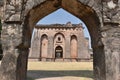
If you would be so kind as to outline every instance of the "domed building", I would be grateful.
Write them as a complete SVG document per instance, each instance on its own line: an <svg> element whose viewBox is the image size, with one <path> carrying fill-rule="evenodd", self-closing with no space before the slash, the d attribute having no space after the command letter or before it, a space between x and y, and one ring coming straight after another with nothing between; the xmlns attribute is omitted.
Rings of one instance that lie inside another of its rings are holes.
<svg viewBox="0 0 120 80"><path fill-rule="evenodd" d="M29 56L29 60L40 61L75 61L88 60L90 59L89 48L89 39L84 37L83 28L82 24L71 24L71 22L66 23L68 24L59 24L43 25L39 25L35 26L34 31L34 32L31 42L31 46Z"/></svg>

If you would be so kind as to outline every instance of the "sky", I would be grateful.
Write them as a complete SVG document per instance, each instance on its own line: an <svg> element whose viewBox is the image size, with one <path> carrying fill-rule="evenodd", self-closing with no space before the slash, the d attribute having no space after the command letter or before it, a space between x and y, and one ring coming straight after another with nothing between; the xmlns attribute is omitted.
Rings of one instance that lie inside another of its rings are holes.
<svg viewBox="0 0 120 80"><path fill-rule="evenodd" d="M82 23L84 28L84 36L89 38L90 41L90 36L86 26L83 21L79 19L73 15L61 8L62 9L59 9L52 13L48 15L39 21L38 21L37 25L40 24L66 24L67 22L71 22L73 24L77 24ZM90 42L89 41L89 43L90 43ZM91 45L90 44L90 46L91 46Z"/></svg>

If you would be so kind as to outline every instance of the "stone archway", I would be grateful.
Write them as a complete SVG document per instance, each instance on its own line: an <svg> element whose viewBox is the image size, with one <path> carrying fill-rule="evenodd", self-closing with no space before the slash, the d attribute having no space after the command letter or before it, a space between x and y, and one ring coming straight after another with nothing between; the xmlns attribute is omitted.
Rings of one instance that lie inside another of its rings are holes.
<svg viewBox="0 0 120 80"><path fill-rule="evenodd" d="M120 17L119 19L120 13L119 11L120 7L120 1L116 0L95 0L97 1L91 0L69 0L69 3L68 0L18 0L20 1L12 0L5 0L4 3L5 7L4 8L4 12L2 36L2 40L4 56L1 64L0 71L0 79L5 80L26 80L27 62L30 44L31 36L33 28L38 21L47 15L60 8L62 8L71 13L77 17L83 20L89 30L92 41L92 46L94 54L94 68L95 80L119 80L120 78L119 63L120 65L119 59L120 45L119 41L120 39L119 35L120 31ZM51 52L53 51L55 50L51 50Z"/></svg>
<svg viewBox="0 0 120 80"><path fill-rule="evenodd" d="M98 16L96 12L93 8L89 7L89 5L85 5L79 1L77 0L70 0L69 2L66 0L49 0L51 1L47 0L49 1L45 1L35 5L30 9L29 10L27 14L26 15L25 21L24 24L25 22L25 27L30 30L24 31L25 32L24 37L25 35L25 39L29 39L27 41L30 41L30 36L26 35L32 33L32 30L34 26L38 21L39 20L47 15L60 8L62 8L67 11L84 21L85 25L86 24L90 34L92 41L92 45L94 53L94 73L96 74L95 77L100 76L98 77L102 79L100 80L104 80L105 78L106 73L105 68L105 59L104 46L102 42L101 37L100 28L102 24L101 24ZM71 56L67 57L67 58L71 58L69 57ZM50 52L53 53L53 51ZM25 28L24 30L26 30ZM29 46L29 42L28 43Z"/></svg>
<svg viewBox="0 0 120 80"><path fill-rule="evenodd" d="M38 21L39 20L46 16L47 15L60 8L62 8L67 11L79 18L83 20L84 22L88 27L87 27L90 33L90 34L92 41L92 46L94 51L94 73L99 75L94 75L97 76L98 76L103 80L105 79L105 60L104 49L103 51L104 47L104 46L101 40L101 36L100 32L99 28L100 30L101 24L99 18L96 13L95 10L90 7L85 5L77 0L70 0L69 2L66 0L51 0L53 1L48 1L42 2L42 3L35 6L31 9L29 11L26 15L24 24L25 26L28 30L24 29L25 31L24 30L25 34L24 32L25 40L28 41L30 41L30 36L27 35L32 33L32 30L34 26ZM98 59L97 61L95 57L97 56L99 55L99 61ZM71 56L67 57L67 58L71 58L69 57ZM29 46L29 42L28 43ZM102 63L102 67L101 65Z"/></svg>

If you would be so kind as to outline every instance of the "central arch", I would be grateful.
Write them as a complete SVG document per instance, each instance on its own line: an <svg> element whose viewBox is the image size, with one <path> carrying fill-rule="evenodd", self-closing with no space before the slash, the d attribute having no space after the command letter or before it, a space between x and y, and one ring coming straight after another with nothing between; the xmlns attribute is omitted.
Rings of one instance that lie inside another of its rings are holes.
<svg viewBox="0 0 120 80"><path fill-rule="evenodd" d="M104 52L103 48L104 50L104 45L102 43L101 39L100 28L102 24L101 24L98 16L95 10L89 6L84 4L81 2L77 0L48 0L41 2L37 4L36 4L25 11L26 12L25 17L23 24L24 31L23 32L23 42L24 46L25 46L29 47L30 45L31 38L33 29L37 22L44 17L60 8L62 8L72 14L80 19L86 24L91 37L91 41L94 55L93 56L94 61L93 66L94 64L94 70L95 78L99 78L101 80L105 80L105 57ZM27 68L26 65L23 65L21 69L21 67L17 67L17 73L19 73L19 76L18 74L17 76L17 80L24 80L23 73L20 73L22 71L27 72ZM26 56L26 61L28 57L27 56L29 55L20 55L22 56ZM21 63L23 64L27 64L27 61L23 62L25 63ZM22 61L22 58L20 58L18 59ZM29 0L28 2L28 3L30 7ZM27 54L28 54L28 52L24 53ZM19 66L19 64L16 65ZM23 76L23 79L20 78L22 78ZM25 74L24 76L26 76Z"/></svg>

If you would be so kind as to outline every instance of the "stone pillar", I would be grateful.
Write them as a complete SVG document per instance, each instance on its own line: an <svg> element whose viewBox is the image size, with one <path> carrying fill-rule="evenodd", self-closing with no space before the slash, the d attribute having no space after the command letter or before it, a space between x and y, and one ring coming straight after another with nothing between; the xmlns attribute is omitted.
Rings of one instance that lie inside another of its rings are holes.
<svg viewBox="0 0 120 80"><path fill-rule="evenodd" d="M1 39L2 37L3 50L3 54L4 54L1 65L0 69L1 73L0 71L0 76L1 80L16 80L16 74L19 75L16 73L17 69L16 66L17 68L17 62L19 54L21 54L18 48L17 47L22 41L22 36L21 38L22 33L22 29L20 25L15 23L13 24L4 23L3 25L2 34ZM24 74L24 73L25 72L21 73ZM24 62L23 63L24 65Z"/></svg>
<svg viewBox="0 0 120 80"><path fill-rule="evenodd" d="M17 63L16 66L17 64L16 69L16 75L15 73L16 79L9 79L12 80L26 80L27 78L27 68L28 58L29 48L22 48L24 49L19 49L20 54L19 55L17 59Z"/></svg>
<svg viewBox="0 0 120 80"><path fill-rule="evenodd" d="M81 39L81 35L76 36L78 37L78 59L82 59L83 58L82 55L83 55L82 50L82 45L83 47Z"/></svg>
<svg viewBox="0 0 120 80"><path fill-rule="evenodd" d="M106 67L105 58L104 47L102 46L96 46L98 47L93 47L93 55L94 59L93 57L93 62L94 68L93 66L94 70L94 80L106 80L106 70L105 65ZM111 79L110 78L110 80L111 80Z"/></svg>
<svg viewBox="0 0 120 80"><path fill-rule="evenodd" d="M119 80L120 78L120 34L119 36L120 32L120 26L113 23L114 24L106 24L104 25L104 29L102 31L103 40L105 47L105 53L106 67L106 80Z"/></svg>
<svg viewBox="0 0 120 80"><path fill-rule="evenodd" d="M2 37L3 53L4 55L1 63L0 72L0 79L3 80L25 80L26 76L26 69L27 71L26 63L27 65L26 61L23 60L23 61L18 57L21 55L28 55L28 49L27 52L23 53L24 51L22 52L20 48L25 49L23 48L27 49L23 46L22 40L23 32L23 27L21 25L22 21L21 23L21 7L22 9L21 2L22 4L21 0L18 1L14 0L10 1L12 0L5 0L4 3L5 3L4 6L5 4L4 11L4 19L3 24L1 39ZM22 59L27 59L26 57L28 56L22 56ZM21 64L18 64L19 60ZM18 76L22 76L21 78ZM21 71L21 73L18 72ZM19 77L20 79L17 78ZM19 69L18 67L19 65Z"/></svg>
<svg viewBox="0 0 120 80"><path fill-rule="evenodd" d="M70 35L69 34L65 36L65 59L63 60L67 61L65 60L69 61L71 57L70 51L71 53L70 46Z"/></svg>
<svg viewBox="0 0 120 80"><path fill-rule="evenodd" d="M55 56L54 47L54 39L53 41L54 37L51 35L49 36L48 37L48 60L50 61L54 61Z"/></svg>
<svg viewBox="0 0 120 80"><path fill-rule="evenodd" d="M104 27L102 27L102 35L103 39L102 39L104 43L105 49L104 48L105 52L106 70L106 80L119 80L120 78L120 0L105 0L103 3L103 17Z"/></svg>
<svg viewBox="0 0 120 80"><path fill-rule="evenodd" d="M90 54L88 52L88 46L86 46L86 42L83 32L84 31L80 32L82 31L77 32L80 34L77 35L78 43L78 60L83 60L81 59L87 60L85 59L90 59Z"/></svg>

